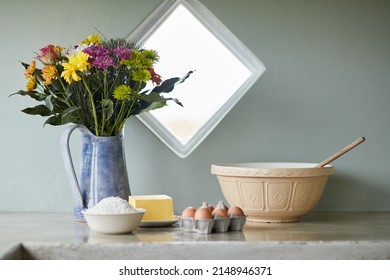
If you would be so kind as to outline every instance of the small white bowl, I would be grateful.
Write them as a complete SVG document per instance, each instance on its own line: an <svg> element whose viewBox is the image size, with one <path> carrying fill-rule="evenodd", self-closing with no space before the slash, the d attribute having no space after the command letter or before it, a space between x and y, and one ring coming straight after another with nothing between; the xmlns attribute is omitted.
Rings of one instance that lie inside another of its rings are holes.
<svg viewBox="0 0 390 280"><path fill-rule="evenodd" d="M98 233L107 234L124 234L129 233L133 231L138 228L142 218L146 210L137 207L137 212L133 213L115 214L104 214L88 213L88 211L82 211L82 212L89 227L94 231Z"/></svg>

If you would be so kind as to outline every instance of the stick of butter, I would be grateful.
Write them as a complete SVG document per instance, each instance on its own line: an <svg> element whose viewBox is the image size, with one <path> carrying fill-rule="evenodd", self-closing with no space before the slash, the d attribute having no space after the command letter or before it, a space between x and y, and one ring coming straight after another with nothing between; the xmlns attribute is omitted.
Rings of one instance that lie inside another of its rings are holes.
<svg viewBox="0 0 390 280"><path fill-rule="evenodd" d="M169 220L173 220L174 218L173 202L172 198L166 195L142 195L140 196L129 196L129 203L132 207L137 208L142 208L146 210L146 212L143 217L141 221L148 221Z"/></svg>

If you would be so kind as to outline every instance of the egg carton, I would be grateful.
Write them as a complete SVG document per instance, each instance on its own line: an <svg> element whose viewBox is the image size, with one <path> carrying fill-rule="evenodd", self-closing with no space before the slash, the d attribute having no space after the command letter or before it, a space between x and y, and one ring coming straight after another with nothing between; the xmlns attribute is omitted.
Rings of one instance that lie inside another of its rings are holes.
<svg viewBox="0 0 390 280"><path fill-rule="evenodd" d="M229 218L224 218L216 216L212 219L203 220L191 218L181 218L179 223L182 228L187 232L195 232L203 234L209 234L214 232L219 233L231 231L241 231L246 221L246 216L239 216L233 215Z"/></svg>

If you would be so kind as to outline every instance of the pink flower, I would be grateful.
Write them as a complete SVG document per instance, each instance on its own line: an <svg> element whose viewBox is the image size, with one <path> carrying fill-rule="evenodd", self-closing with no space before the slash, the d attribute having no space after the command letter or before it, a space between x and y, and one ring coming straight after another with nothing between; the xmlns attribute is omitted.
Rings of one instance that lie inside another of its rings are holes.
<svg viewBox="0 0 390 280"><path fill-rule="evenodd" d="M99 68L104 70L109 68L111 66L115 66L115 63L113 59L109 56L105 55L106 56L102 56L96 57L92 63L92 65L93 65Z"/></svg>
<svg viewBox="0 0 390 280"><path fill-rule="evenodd" d="M59 57L56 51L60 50L58 49L60 48L49 44L50 45L45 46L44 48L40 49L40 55L36 58L39 60L43 63L46 64L52 64L58 61Z"/></svg>
<svg viewBox="0 0 390 280"><path fill-rule="evenodd" d="M112 53L110 48L106 46L100 45L92 45L83 50L83 52L88 54L90 57L89 56L89 61L92 65L104 70L109 68L111 66L115 67L116 65L114 59L110 56Z"/></svg>
<svg viewBox="0 0 390 280"><path fill-rule="evenodd" d="M88 54L91 58L96 58L101 56L105 56L109 55L111 51L107 46L99 45L91 45L83 50L83 52Z"/></svg>
<svg viewBox="0 0 390 280"><path fill-rule="evenodd" d="M126 60L130 57L131 53L131 49L128 48L123 46L117 46L113 51L114 54L118 56L121 60Z"/></svg>

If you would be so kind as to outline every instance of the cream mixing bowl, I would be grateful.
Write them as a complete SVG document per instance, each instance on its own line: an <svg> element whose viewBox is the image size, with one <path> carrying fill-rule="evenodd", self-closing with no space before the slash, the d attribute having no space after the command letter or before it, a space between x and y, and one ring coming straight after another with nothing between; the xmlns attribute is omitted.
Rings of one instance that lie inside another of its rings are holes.
<svg viewBox="0 0 390 280"><path fill-rule="evenodd" d="M329 175L333 173L333 166L327 165L320 167L315 163L271 162L257 162L251 163L215 164L211 165L211 173L216 175L225 198L230 205L235 205L241 207L247 217L247 225L251 226L255 226L265 222L295 222L308 213L316 206L320 199L326 184Z"/></svg>

